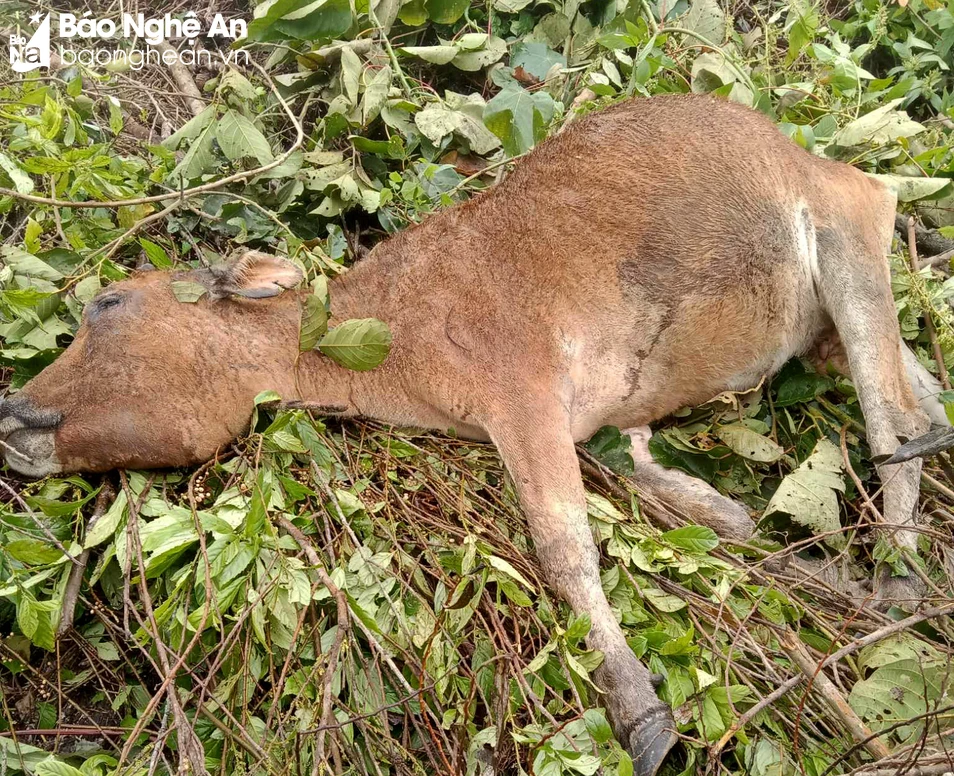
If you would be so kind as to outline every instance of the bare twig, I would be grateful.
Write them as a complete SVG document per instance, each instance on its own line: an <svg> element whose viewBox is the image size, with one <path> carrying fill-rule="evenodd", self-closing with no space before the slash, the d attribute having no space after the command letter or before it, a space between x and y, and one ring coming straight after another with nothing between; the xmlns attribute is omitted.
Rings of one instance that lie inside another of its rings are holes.
<svg viewBox="0 0 954 776"><path fill-rule="evenodd" d="M891 756L890 749L879 739L873 735L871 731L857 715L842 694L822 670L825 661L817 664L793 631L789 630L778 640L782 649L808 680L809 686L817 689L831 711L851 734L854 740L861 743L871 755L878 759Z"/></svg>
<svg viewBox="0 0 954 776"><path fill-rule="evenodd" d="M302 549L324 585L336 600L337 608L337 629L334 641L328 655L322 686L322 707L315 747L313 774L317 776L321 764L325 758L325 735L327 730L332 729L332 684L336 673L339 654L345 635L349 629L349 617L347 600L343 591L335 584L326 570L316 550L307 536L285 517L279 517L280 524L296 541Z"/></svg>
<svg viewBox="0 0 954 776"><path fill-rule="evenodd" d="M76 604L82 584L90 553L90 549L84 549L71 569L64 593L59 623L56 636L61 637L71 629L74 620ZM93 513L86 527L87 534L93 529L109 508L115 495L112 485L105 478L96 499Z"/></svg>
<svg viewBox="0 0 954 776"><path fill-rule="evenodd" d="M154 46L163 54L163 61L167 61L169 71L180 90L186 95L186 102L193 116L197 116L206 108L206 104L187 67L181 62L176 49L164 40ZM171 52L174 56L166 57Z"/></svg>

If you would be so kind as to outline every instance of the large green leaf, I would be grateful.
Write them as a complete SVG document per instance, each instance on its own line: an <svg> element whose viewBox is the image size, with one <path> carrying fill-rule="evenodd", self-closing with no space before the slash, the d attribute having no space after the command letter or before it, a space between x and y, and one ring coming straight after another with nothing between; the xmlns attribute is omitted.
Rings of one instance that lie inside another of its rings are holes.
<svg viewBox="0 0 954 776"><path fill-rule="evenodd" d="M718 535L710 528L704 526L690 525L664 532L661 538L665 541L677 547L696 553L706 553L716 548L719 543Z"/></svg>
<svg viewBox="0 0 954 776"><path fill-rule="evenodd" d="M948 688L948 663L939 652L928 644L904 632L866 648L859 654L859 667L865 671L871 671L870 675L855 684L847 698L851 707L876 731L906 720L913 720L912 724L896 728L893 734L903 742L912 740L923 732L923 720L916 719L935 707Z"/></svg>
<svg viewBox="0 0 954 776"><path fill-rule="evenodd" d="M440 24L451 24L457 21L464 13L470 4L470 0L425 0L424 4L429 18L433 21Z"/></svg>
<svg viewBox="0 0 954 776"><path fill-rule="evenodd" d="M514 68L521 68L527 73L542 81L554 65L567 66L566 57L551 49L544 43L532 42L521 42L514 45L511 50L510 66Z"/></svg>
<svg viewBox="0 0 954 776"><path fill-rule="evenodd" d="M844 146L855 146L865 144L881 145L924 132L924 126L910 119L906 113L896 109L903 99L896 99L883 106L872 111L851 122L836 133L832 139L833 144Z"/></svg>
<svg viewBox="0 0 954 776"><path fill-rule="evenodd" d="M326 307L326 298L318 294L310 294L305 300L301 316L300 335L300 342L299 347L302 352L313 350L327 330L328 324L328 315Z"/></svg>
<svg viewBox="0 0 954 776"><path fill-rule="evenodd" d="M227 110L219 120L216 130L216 140L229 160L234 162L249 156L254 157L262 166L274 161L274 156L266 138L253 122L237 111Z"/></svg>
<svg viewBox="0 0 954 776"><path fill-rule="evenodd" d="M779 459L785 451L774 441L741 423L735 423L718 427L716 434L735 453L746 459L763 463L770 463Z"/></svg>
<svg viewBox="0 0 954 776"><path fill-rule="evenodd" d="M193 140L215 120L217 112L217 106L214 104L210 104L202 111L183 125L179 130L163 141L162 146L171 150L175 150L184 142Z"/></svg>
<svg viewBox="0 0 954 776"><path fill-rule="evenodd" d="M324 335L319 344L319 350L343 366L356 371L367 371L381 364L389 353L392 340L391 332L384 322L374 319L360 319L347 321L337 326Z"/></svg>
<svg viewBox="0 0 954 776"><path fill-rule="evenodd" d="M554 102L546 92L529 92L513 82L499 92L484 108L483 119L485 124L502 142L505 149L512 157L524 153L545 137L547 126L554 114Z"/></svg>
<svg viewBox="0 0 954 776"><path fill-rule="evenodd" d="M216 157L214 150L215 129L218 124L215 120L206 125L189 148L180 162L169 176L169 183L178 187L186 181L196 178L213 168L216 164Z"/></svg>
<svg viewBox="0 0 954 776"><path fill-rule="evenodd" d="M343 34L350 28L353 20L350 0L277 0L263 4L256 9L256 17L248 26L248 41L265 42L291 38L302 40L326 40Z"/></svg>
<svg viewBox="0 0 954 776"><path fill-rule="evenodd" d="M846 491L842 471L842 456L840 450L828 440L822 439L816 445L811 455L794 471L784 478L766 508L765 513L783 512L789 514L795 522L807 527L817 534L832 534L825 537L825 541L833 547L844 547L844 537L838 532L840 528L838 493Z"/></svg>
<svg viewBox="0 0 954 776"><path fill-rule="evenodd" d="M892 174L868 174L871 178L877 180L896 193L899 202L908 202L931 197L949 186L951 182L950 178L939 177L935 178L907 176Z"/></svg>
<svg viewBox="0 0 954 776"><path fill-rule="evenodd" d="M450 134L455 134L464 139L472 151L479 154L487 153L500 145L500 140L484 126L480 118L483 108L483 102L479 95L471 95L469 99L448 92L446 104L432 104L415 114L414 122L423 135L436 145L440 144L443 138Z"/></svg>
<svg viewBox="0 0 954 776"><path fill-rule="evenodd" d="M34 190L34 184L31 178L18 166L14 160L2 152L0 152L0 168L8 175L17 191L22 194L31 194Z"/></svg>
<svg viewBox="0 0 954 776"><path fill-rule="evenodd" d="M717 0L692 0L689 10L681 19L681 26L694 32L717 44L721 43L725 38L727 29L725 13ZM698 41L692 40L693 45Z"/></svg>
<svg viewBox="0 0 954 776"><path fill-rule="evenodd" d="M499 61L507 52L507 44L503 39L495 37L480 36L485 39L478 45L470 49L462 45L460 51L451 63L459 69L470 72L475 72Z"/></svg>
<svg viewBox="0 0 954 776"><path fill-rule="evenodd" d="M459 50L456 46L450 45L434 45L430 46L410 46L399 49L402 53L419 58L429 63L441 65L449 63L458 55Z"/></svg>

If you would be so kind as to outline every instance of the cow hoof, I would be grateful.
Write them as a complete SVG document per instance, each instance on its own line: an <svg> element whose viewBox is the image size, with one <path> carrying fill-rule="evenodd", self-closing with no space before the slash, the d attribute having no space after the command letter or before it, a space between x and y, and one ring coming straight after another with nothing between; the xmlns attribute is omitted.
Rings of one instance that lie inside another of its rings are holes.
<svg viewBox="0 0 954 776"><path fill-rule="evenodd" d="M633 760L634 776L654 776L664 761L668 753L677 741L676 726L671 711L668 707L657 707L650 711L649 717L629 733L626 747Z"/></svg>

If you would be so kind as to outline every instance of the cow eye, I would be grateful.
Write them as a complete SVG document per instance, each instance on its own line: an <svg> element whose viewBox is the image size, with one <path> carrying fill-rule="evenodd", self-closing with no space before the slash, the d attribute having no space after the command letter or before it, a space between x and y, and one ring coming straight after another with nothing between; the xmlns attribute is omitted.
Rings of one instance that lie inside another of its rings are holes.
<svg viewBox="0 0 954 776"><path fill-rule="evenodd" d="M103 312L121 305L123 301L122 295L118 294L110 294L97 299L88 307L89 318L94 319Z"/></svg>

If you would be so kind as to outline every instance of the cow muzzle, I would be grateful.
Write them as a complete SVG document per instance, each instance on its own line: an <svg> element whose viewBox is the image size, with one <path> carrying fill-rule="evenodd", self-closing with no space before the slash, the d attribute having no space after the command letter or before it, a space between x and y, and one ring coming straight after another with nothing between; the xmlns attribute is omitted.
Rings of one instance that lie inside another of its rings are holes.
<svg viewBox="0 0 954 776"><path fill-rule="evenodd" d="M41 409L32 404L27 396L18 395L11 398L0 399L0 451L10 468L28 477L40 477L60 472L63 468L56 457L54 433L62 419L61 413Z"/></svg>

